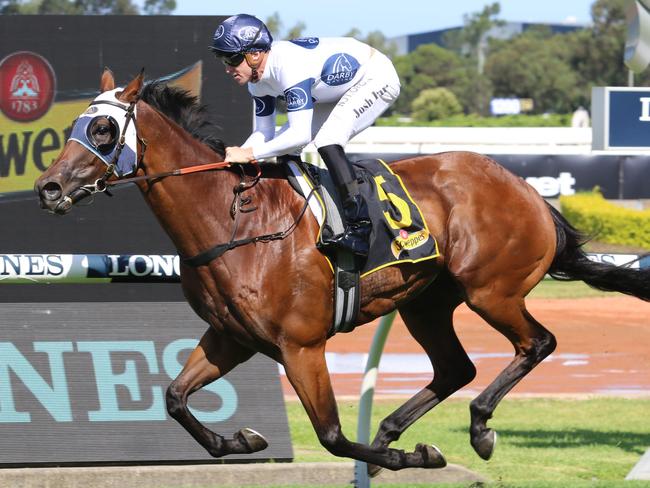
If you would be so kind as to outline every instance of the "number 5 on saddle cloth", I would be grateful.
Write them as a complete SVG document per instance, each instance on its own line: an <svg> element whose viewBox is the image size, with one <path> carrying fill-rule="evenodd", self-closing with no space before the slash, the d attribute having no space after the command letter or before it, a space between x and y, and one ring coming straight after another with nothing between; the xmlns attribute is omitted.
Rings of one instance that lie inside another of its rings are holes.
<svg viewBox="0 0 650 488"><path fill-rule="evenodd" d="M370 253L363 265L357 266L352 255L340 252L335 255L324 253L335 275L335 316L331 334L338 332L348 332L353 329L359 305L359 279L388 266L406 262L413 263L433 259L439 256L438 243L430 233L423 215L398 176L381 160L373 159L353 162L360 192L367 204L373 227L370 238ZM305 197L309 196L309 205L320 226L316 245L322 242L324 236L340 233L343 229L342 206L327 169L299 161L288 160L287 165L288 178L294 188Z"/></svg>

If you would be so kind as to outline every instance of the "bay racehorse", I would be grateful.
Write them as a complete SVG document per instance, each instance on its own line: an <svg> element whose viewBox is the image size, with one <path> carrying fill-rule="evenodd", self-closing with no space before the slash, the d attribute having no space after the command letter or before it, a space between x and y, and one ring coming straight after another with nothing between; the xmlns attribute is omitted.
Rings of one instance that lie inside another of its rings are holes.
<svg viewBox="0 0 650 488"><path fill-rule="evenodd" d="M466 151L408 158L391 164L419 206L433 235L438 239L441 255L434 260L388 267L362 278L359 326L397 309L411 334L429 356L434 372L432 381L382 422L371 446L351 442L343 435L325 358L326 343L333 318L333 274L322 254L314 247L319 225L303 213L304 200L292 189L279 166L269 165L254 187L241 173L250 174L255 165L223 165L224 144L215 138L202 107L189 94L156 83L144 85L142 73L122 89L116 89L113 75L106 69L101 78L101 92L114 91L123 124L138 129L133 180L183 258L195 257L223 242L222 254L198 266L182 265L182 288L191 307L210 325L177 378L170 385L165 396L169 413L213 456L259 451L268 444L262 435L247 427L227 438L204 427L187 408L188 396L260 352L280 363L305 408L322 445L332 453L394 470L410 467L443 467L446 461L438 449L422 442L411 453L389 447L412 423L474 378L475 368L453 330L453 311L463 302L511 341L515 358L471 404L470 441L477 454L487 460L493 453L496 436L487 423L501 399L557 346L555 338L526 308L525 297L547 273L562 279L582 280L594 287L650 300L650 272L591 262L581 248L582 236L530 186L487 157ZM120 134L108 116L102 117L102 104L89 107L99 114L87 128L96 151L72 139L34 185L44 209L63 215L76 201L119 181L122 174L100 158L98 151L120 149ZM245 191L256 211L242 212L245 199L233 199L233 188ZM205 163L219 169L192 173L188 167ZM276 237L232 244L234 240L268 234Z"/></svg>

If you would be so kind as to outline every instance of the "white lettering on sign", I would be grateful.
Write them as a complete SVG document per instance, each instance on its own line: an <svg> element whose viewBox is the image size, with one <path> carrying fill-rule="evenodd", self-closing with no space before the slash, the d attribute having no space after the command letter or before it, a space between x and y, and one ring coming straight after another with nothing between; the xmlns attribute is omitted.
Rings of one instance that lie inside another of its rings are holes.
<svg viewBox="0 0 650 488"><path fill-rule="evenodd" d="M527 183L534 187L542 197L554 197L560 195L571 195L575 194L574 186L576 182L575 178L568 172L561 172L557 178L553 177L529 177L525 179Z"/></svg>
<svg viewBox="0 0 650 488"><path fill-rule="evenodd" d="M640 97L641 107L641 115L639 118L640 121L646 122L650 122L650 97Z"/></svg>

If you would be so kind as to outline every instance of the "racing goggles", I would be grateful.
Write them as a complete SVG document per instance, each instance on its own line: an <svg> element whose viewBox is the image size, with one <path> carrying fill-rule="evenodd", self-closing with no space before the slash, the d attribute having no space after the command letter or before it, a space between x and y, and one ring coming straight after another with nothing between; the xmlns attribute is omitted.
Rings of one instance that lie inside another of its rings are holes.
<svg viewBox="0 0 650 488"><path fill-rule="evenodd" d="M119 133L119 126L113 117L109 116L98 116L91 119L86 130L86 135L89 142L97 151L103 155L111 154L115 148Z"/></svg>
<svg viewBox="0 0 650 488"><path fill-rule="evenodd" d="M128 175L136 171L138 166L137 153L137 135L135 123L135 107L133 114L133 123L127 124L128 106L116 98L116 93L123 90L123 88L116 89L102 93L93 101L86 111L77 118L73 124L71 134L69 139L77 142L93 153L107 165L115 164L115 172L120 177ZM123 135L124 141L120 140Z"/></svg>
<svg viewBox="0 0 650 488"><path fill-rule="evenodd" d="M228 53L220 51L214 51L216 57L221 60L223 64L232 67L236 67L240 65L245 59L245 55L242 53L236 52L238 53Z"/></svg>

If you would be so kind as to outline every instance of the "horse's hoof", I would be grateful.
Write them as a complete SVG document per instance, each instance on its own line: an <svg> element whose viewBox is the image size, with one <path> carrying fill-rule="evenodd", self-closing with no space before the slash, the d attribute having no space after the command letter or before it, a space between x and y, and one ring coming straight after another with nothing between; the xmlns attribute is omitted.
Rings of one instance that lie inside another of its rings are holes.
<svg viewBox="0 0 650 488"><path fill-rule="evenodd" d="M435 446L433 445L418 443L415 448L415 452L420 453L422 457L423 463L421 467L426 468L444 468L447 464L446 460L440 450Z"/></svg>
<svg viewBox="0 0 650 488"><path fill-rule="evenodd" d="M382 467L377 465L371 464L367 464L367 472L369 477L372 478L376 477L383 469Z"/></svg>
<svg viewBox="0 0 650 488"><path fill-rule="evenodd" d="M234 437L244 444L246 446L249 453L260 451L268 447L268 443L264 437L261 434L254 430L249 428L244 428L237 432Z"/></svg>
<svg viewBox="0 0 650 488"><path fill-rule="evenodd" d="M472 446L476 452L481 458L485 460L489 460L493 454L496 445L497 437L496 432L491 429L486 429L481 432L479 436L471 439Z"/></svg>

